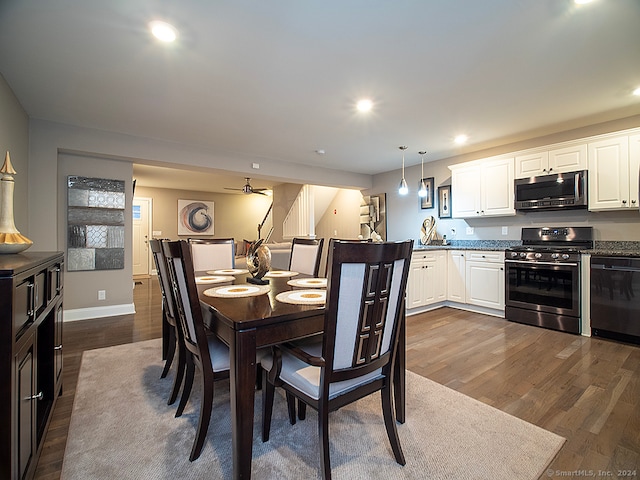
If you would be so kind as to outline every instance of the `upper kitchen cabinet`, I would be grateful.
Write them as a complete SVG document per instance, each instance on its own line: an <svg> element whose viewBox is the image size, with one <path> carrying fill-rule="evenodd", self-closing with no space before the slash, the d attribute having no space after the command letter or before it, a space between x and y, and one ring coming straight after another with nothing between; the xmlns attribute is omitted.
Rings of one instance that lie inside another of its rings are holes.
<svg viewBox="0 0 640 480"><path fill-rule="evenodd" d="M449 166L452 173L452 216L458 218L482 217L515 215L514 200L514 157L492 157L486 159Z"/></svg>
<svg viewBox="0 0 640 480"><path fill-rule="evenodd" d="M564 146L558 145L554 145L538 151L520 154L515 156L515 178L526 178L543 175L570 172L587 169L587 145L583 143L582 144L568 145Z"/></svg>
<svg viewBox="0 0 640 480"><path fill-rule="evenodd" d="M589 211L634 209L638 208L638 173L640 162L640 134L615 136L592 142L588 144L589 185Z"/></svg>

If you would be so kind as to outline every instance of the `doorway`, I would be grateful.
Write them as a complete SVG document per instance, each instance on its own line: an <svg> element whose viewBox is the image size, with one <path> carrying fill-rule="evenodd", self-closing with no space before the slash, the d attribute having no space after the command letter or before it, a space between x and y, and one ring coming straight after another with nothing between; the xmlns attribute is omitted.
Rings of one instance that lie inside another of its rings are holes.
<svg viewBox="0 0 640 480"><path fill-rule="evenodd" d="M132 248L133 256L133 275L136 276L142 275L146 276L150 275L151 271L150 267L152 263L150 260L149 235L151 231L151 218L152 198L134 197L132 205L133 244Z"/></svg>

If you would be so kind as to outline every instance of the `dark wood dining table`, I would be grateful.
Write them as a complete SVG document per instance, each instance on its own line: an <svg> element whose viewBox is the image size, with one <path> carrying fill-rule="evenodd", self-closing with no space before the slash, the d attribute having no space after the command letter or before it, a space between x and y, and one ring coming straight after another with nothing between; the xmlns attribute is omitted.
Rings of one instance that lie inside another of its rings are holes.
<svg viewBox="0 0 640 480"><path fill-rule="evenodd" d="M206 295L204 291L219 285L203 284L198 285L200 302L203 307L204 321L207 328L230 347L230 390L232 437L233 479L251 479L251 470L256 377L256 352L260 348L321 333L324 325L324 305L305 305L285 303L275 299L279 293L296 289L286 283L292 278L305 278L301 276L269 278L269 292L261 295L244 297L223 298ZM394 379L396 412L398 421L404 422L405 347L404 321L403 324ZM239 285L252 285L247 282L248 274L236 274L232 283Z"/></svg>

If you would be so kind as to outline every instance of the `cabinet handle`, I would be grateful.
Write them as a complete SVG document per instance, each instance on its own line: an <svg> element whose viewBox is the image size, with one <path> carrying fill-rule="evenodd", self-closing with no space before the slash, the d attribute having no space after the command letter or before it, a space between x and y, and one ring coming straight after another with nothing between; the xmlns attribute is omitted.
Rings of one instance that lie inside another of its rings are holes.
<svg viewBox="0 0 640 480"><path fill-rule="evenodd" d="M29 304L27 314L27 316L31 317L35 314L34 309L35 311L35 303L36 303L34 295L35 288L35 284L33 283L29 283L28 286L29 293L28 296Z"/></svg>
<svg viewBox="0 0 640 480"><path fill-rule="evenodd" d="M63 347L62 344L60 345L54 346L54 350L62 350Z"/></svg>
<svg viewBox="0 0 640 480"><path fill-rule="evenodd" d="M626 200L622 200L622 204L624 205L628 202Z"/></svg>
<svg viewBox="0 0 640 480"><path fill-rule="evenodd" d="M547 169L545 168L543 168L542 172L545 173L547 172Z"/></svg>
<svg viewBox="0 0 640 480"><path fill-rule="evenodd" d="M36 395L29 396L24 398L24 400L42 400L43 398L43 392L41 391Z"/></svg>
<svg viewBox="0 0 640 480"><path fill-rule="evenodd" d="M632 202L631 203L635 205L636 204L636 200L634 199L630 201Z"/></svg>
<svg viewBox="0 0 640 480"><path fill-rule="evenodd" d="M548 171L549 171L550 174L553 170L553 169L551 166Z"/></svg>

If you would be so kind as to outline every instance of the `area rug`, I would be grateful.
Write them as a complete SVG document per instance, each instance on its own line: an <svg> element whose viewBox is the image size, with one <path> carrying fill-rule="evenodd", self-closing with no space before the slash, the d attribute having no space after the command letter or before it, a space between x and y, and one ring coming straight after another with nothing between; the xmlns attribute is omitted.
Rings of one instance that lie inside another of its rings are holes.
<svg viewBox="0 0 640 480"><path fill-rule="evenodd" d="M198 419L199 393L196 387L183 417L174 418L175 407L166 404L172 384L171 375L162 380L161 344L159 339L84 352L79 376L64 459L62 476L64 480L109 479L226 479L232 477L229 381L216 382L213 412L206 443L200 458L193 462L188 461ZM395 462L384 428L379 393L361 400L330 415L330 445L333 479L399 478L404 479L538 479L564 443L563 438L413 373L407 371L407 423L397 426L407 463L402 467ZM266 444L261 442L261 399L258 391L256 401L252 470L254 479L311 479L319 477L317 418L315 412L309 409L306 420L291 426L288 422L284 397L276 395L270 439Z"/></svg>

